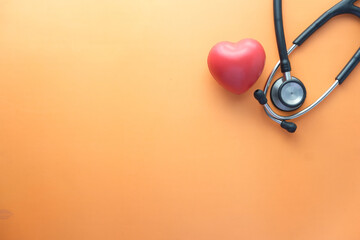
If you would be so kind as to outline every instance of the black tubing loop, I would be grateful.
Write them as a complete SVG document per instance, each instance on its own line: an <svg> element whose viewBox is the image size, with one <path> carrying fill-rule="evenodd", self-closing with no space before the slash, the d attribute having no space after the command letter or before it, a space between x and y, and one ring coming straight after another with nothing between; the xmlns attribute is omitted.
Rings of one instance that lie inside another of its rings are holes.
<svg viewBox="0 0 360 240"><path fill-rule="evenodd" d="M343 14L351 14L356 16L360 18L360 8L354 5L354 3L358 0L343 0L337 4L323 14L313 23L302 33L297 37L293 43L299 46L303 44L310 36L320 28L327 22L334 17Z"/></svg>
<svg viewBox="0 0 360 240"><path fill-rule="evenodd" d="M339 84L342 84L350 74L360 62L360 47L355 54L347 64L337 77L336 80L338 80Z"/></svg>
<svg viewBox="0 0 360 240"><path fill-rule="evenodd" d="M288 55L287 50L285 38L283 22L282 9L282 0L274 0L274 21L276 37L279 54L280 60L280 64L282 73L289 72L291 71L291 66Z"/></svg>

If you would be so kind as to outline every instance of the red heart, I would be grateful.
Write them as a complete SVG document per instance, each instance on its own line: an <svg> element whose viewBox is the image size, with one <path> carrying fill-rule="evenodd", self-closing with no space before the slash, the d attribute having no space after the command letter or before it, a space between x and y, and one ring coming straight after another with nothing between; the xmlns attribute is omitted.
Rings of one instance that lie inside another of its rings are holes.
<svg viewBox="0 0 360 240"><path fill-rule="evenodd" d="M260 43L253 39L245 39L236 43L226 42L221 42L215 45L211 50L208 57L208 66L212 75L224 88L236 94L240 94L246 92L257 80L260 76L264 68L266 55L264 49Z"/></svg>

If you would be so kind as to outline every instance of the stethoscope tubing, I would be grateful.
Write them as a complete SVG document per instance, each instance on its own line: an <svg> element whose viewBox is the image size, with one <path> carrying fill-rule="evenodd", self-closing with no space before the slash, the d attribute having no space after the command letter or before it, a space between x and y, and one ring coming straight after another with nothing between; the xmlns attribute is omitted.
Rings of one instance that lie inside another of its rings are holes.
<svg viewBox="0 0 360 240"><path fill-rule="evenodd" d="M290 71L291 67L288 57L297 47L302 45L309 37L331 19L336 16L343 14L351 14L360 18L360 7L355 6L355 2L360 0L342 0L337 4L323 14L293 41L293 46L287 51L284 34L282 16L282 0L274 0L274 22L280 60L273 69L266 83L263 91L257 89L254 93L254 96L263 107L266 113L272 120L281 125L281 127L292 133L296 131L297 127L294 123L285 121L300 117L313 109L318 105L338 86L342 84L353 70L360 62L360 47L355 54L345 67L335 79L335 81L326 92L310 105L304 109L294 114L287 116L283 116L278 114L273 111L269 104L266 96L269 90L272 81L277 71L281 67L282 72L284 75L283 80L284 82L292 79Z"/></svg>

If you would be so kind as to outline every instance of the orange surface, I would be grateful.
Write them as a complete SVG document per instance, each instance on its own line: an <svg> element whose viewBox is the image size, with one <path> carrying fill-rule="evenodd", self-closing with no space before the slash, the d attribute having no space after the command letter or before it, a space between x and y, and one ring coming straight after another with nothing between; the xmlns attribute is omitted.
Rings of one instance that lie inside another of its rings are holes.
<svg viewBox="0 0 360 240"><path fill-rule="evenodd" d="M277 58L272 19L272 1L264 0L253 1L131 0L46 0L3 0L0 4L0 240L76 240L80 239L163 240L216 240L220 239L273 240L360 240L360 111L358 100L360 85L360 67L316 110L296 121L299 127L296 135L287 134L269 119L252 96L254 89L262 87ZM308 90L307 105L324 92L359 46L360 20L351 16L342 16L329 23L293 54L293 74L303 80ZM263 44L267 54L265 72L249 93L239 96L226 92L210 76L206 63L208 51L216 43L223 40L236 41L248 37L255 38ZM285 30L288 44L316 18L339 0L284 1Z"/></svg>

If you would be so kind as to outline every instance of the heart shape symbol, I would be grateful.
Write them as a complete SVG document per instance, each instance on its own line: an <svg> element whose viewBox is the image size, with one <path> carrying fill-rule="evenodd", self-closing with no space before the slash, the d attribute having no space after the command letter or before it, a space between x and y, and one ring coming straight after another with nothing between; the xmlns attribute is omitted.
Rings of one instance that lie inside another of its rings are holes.
<svg viewBox="0 0 360 240"><path fill-rule="evenodd" d="M236 94L240 94L246 92L257 80L260 76L264 68L266 56L264 49L260 43L253 39L244 39L236 43L226 42L221 42L215 45L211 50L208 57L208 66L211 73L215 80L226 89Z"/></svg>

